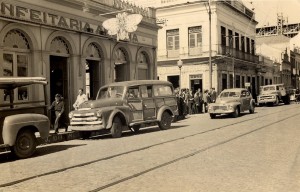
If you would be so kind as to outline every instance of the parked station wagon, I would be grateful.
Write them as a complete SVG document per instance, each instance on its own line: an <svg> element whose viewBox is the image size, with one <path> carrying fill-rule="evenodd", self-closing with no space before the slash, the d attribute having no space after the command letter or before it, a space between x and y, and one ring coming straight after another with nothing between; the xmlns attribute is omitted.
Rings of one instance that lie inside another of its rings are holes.
<svg viewBox="0 0 300 192"><path fill-rule="evenodd" d="M210 116L212 119L216 117L216 115L225 114L230 114L234 117L238 117L239 116L241 112L248 111L251 113L254 113L255 107L255 101L252 97L251 93L246 89L240 88L237 88L233 89L226 89L221 92L217 98L215 103L213 103L209 104L208 108L208 112Z"/></svg>
<svg viewBox="0 0 300 192"><path fill-rule="evenodd" d="M178 115L177 102L174 94L174 90L171 83L166 81L152 80L138 80L136 81L129 81L112 83L102 87L98 92L96 100L86 102L80 105L79 109L69 113L70 123L69 129L76 131L79 131L83 133L84 137L89 137L92 131L105 130L109 130L113 138L121 137L123 130L130 129L135 132L136 132L142 127L155 124L159 125L160 129L164 130L170 127L174 116Z"/></svg>

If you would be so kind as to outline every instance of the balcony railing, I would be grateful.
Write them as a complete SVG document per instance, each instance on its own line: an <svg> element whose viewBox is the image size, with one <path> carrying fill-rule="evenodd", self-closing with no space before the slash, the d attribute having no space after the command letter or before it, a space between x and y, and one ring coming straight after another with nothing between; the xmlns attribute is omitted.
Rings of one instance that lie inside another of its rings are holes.
<svg viewBox="0 0 300 192"><path fill-rule="evenodd" d="M218 50L218 54L222 55L231 56L237 59L239 59L251 62L258 63L259 63L259 57L257 55L249 54L251 53L246 53L236 49L232 48L228 47L230 46L219 45Z"/></svg>

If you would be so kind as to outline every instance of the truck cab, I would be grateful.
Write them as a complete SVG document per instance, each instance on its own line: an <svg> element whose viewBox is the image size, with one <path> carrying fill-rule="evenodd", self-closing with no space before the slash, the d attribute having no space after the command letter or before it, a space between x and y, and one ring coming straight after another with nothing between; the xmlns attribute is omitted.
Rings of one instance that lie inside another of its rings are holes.
<svg viewBox="0 0 300 192"><path fill-rule="evenodd" d="M257 101L259 105L268 104L274 105L278 105L279 103L290 104L290 97L289 92L288 92L283 84L274 84L270 85L260 86L260 93L258 97L257 96Z"/></svg>
<svg viewBox="0 0 300 192"><path fill-rule="evenodd" d="M45 139L49 136L50 126L50 122L47 113L45 87L47 83L46 79L42 77L0 77L0 92L4 96L3 100L0 104L0 149L10 149L13 154L18 158L27 158L33 155L36 150L37 142L37 138ZM21 99L15 101L14 98L15 89L23 90L22 88L26 87L36 91L44 89L43 92L38 94L43 94L43 100L33 98L41 98L37 96L29 98L27 94L20 94ZM43 85L41 89L38 85Z"/></svg>

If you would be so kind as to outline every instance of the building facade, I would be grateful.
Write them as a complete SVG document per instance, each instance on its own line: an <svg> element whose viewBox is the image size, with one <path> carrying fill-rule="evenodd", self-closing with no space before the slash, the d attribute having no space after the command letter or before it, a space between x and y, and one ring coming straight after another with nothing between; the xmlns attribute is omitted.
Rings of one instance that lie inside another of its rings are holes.
<svg viewBox="0 0 300 192"><path fill-rule="evenodd" d="M256 52L260 55L267 57L273 60L274 66L274 68L278 68L275 71L273 79L274 83L283 83L285 86L290 87L292 86L291 78L292 76L292 69L290 59L290 38L287 37L283 35L275 35L271 36L259 36L257 37Z"/></svg>
<svg viewBox="0 0 300 192"><path fill-rule="evenodd" d="M93 1L65 0L11 0L1 2L0 23L0 77L13 76L41 76L46 77L49 83L47 87L48 103L54 100L54 96L58 93L63 95L67 111L71 110L73 102L76 98L78 89L83 88L91 99L95 97L100 86L110 82L140 79L156 79L156 58L157 36L158 27L155 21L155 11L134 6L120 0L112 0L108 1L98 0ZM117 41L115 36L109 36L102 26L103 21L116 16L115 12L130 9L131 13L137 13L142 15L143 19L135 32L130 34L129 40ZM26 94L28 100L39 98L43 93L38 90L31 90L27 87L16 90L13 97L16 102L24 99L20 95ZM0 91L0 103L8 102L4 91Z"/></svg>
<svg viewBox="0 0 300 192"><path fill-rule="evenodd" d="M212 1L210 6L211 10L211 33L209 33L209 6L208 2L196 1L159 7L156 13L158 19L167 21L158 32L158 73L159 79L171 81L175 87L188 88L194 90L200 89L203 90L210 88L209 78L212 76L212 86L219 92L227 88L251 86L252 94L256 95L258 88L258 68L259 59L255 52L255 28L257 24L253 12L238 1L225 0L227 1ZM209 53L211 50L212 74L209 71ZM183 64L180 70L177 65L178 60L182 60ZM211 36L211 49L208 42Z"/></svg>

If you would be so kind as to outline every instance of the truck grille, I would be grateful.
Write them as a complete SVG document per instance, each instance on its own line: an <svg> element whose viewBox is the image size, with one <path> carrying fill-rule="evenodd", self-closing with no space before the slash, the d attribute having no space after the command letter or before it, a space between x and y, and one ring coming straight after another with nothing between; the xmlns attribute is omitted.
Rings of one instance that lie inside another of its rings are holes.
<svg viewBox="0 0 300 192"><path fill-rule="evenodd" d="M73 117L70 122L70 125L76 125L78 126L83 125L81 126L86 125L97 125L102 124L102 121L97 117L96 117L94 113L85 113L81 114L74 114Z"/></svg>
<svg viewBox="0 0 300 192"><path fill-rule="evenodd" d="M259 96L259 99L263 100L266 99L273 99L273 96L270 96L267 95L263 96Z"/></svg>

